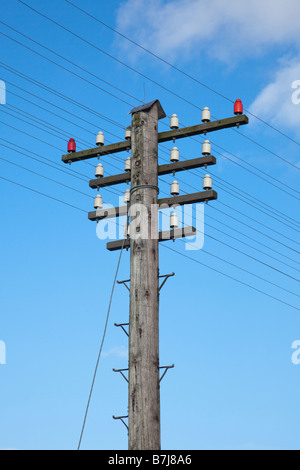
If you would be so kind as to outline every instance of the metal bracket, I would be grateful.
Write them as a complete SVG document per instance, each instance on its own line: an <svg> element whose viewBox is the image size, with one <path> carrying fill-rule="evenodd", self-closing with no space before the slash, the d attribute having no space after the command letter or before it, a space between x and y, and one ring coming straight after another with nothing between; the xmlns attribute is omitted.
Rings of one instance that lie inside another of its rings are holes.
<svg viewBox="0 0 300 470"><path fill-rule="evenodd" d="M125 422L124 419L128 419L128 415L126 416L121 416L117 417L113 416L114 421L115 420L119 420L122 421L122 422L129 432L129 428L128 426Z"/></svg>
<svg viewBox="0 0 300 470"><path fill-rule="evenodd" d="M167 281L169 277L171 277L175 276L175 275L174 271L172 274L170 274L159 276L159 278L163 278L163 277L165 278L161 285L160 284L159 290L159 292Z"/></svg>
<svg viewBox="0 0 300 470"><path fill-rule="evenodd" d="M127 382L128 384L129 382L129 381L125 375L123 373L124 371L128 371L128 367L127 369L113 369L114 372L116 372L120 373Z"/></svg>
<svg viewBox="0 0 300 470"><path fill-rule="evenodd" d="M161 382L164 377L169 369L174 368L175 366L174 364L170 366L163 366L159 368L161 369L165 369L165 370L160 379L159 382Z"/></svg>
<svg viewBox="0 0 300 470"><path fill-rule="evenodd" d="M174 363L173 365L169 366L160 366L159 369L165 369L162 375L159 380L160 383L164 377L169 369L171 369L175 367ZM127 382L128 383L130 382L123 372L128 372L129 369L127 368L125 369L113 369L114 372L116 372L120 373Z"/></svg>
<svg viewBox="0 0 300 470"><path fill-rule="evenodd" d="M123 327L125 326L129 326L129 323L118 324L116 323L115 322L114 326L119 327L121 327L125 334L129 337L129 335L125 328Z"/></svg>
<svg viewBox="0 0 300 470"><path fill-rule="evenodd" d="M160 275L159 278L164 278L164 280L160 286L159 287L159 291L160 291L166 282L169 278L175 276L175 275L174 271L173 273L165 275ZM130 287L128 287L127 283L130 283L130 279L126 279L128 280L121 281L117 281L118 284L121 285L123 284L127 289L130 293ZM115 326L122 326L120 325L116 325L115 323Z"/></svg>
<svg viewBox="0 0 300 470"><path fill-rule="evenodd" d="M121 281L117 281L118 284L121 285L123 284L128 290L130 293L130 289L127 284L129 281L130 283L130 278L129 280Z"/></svg>

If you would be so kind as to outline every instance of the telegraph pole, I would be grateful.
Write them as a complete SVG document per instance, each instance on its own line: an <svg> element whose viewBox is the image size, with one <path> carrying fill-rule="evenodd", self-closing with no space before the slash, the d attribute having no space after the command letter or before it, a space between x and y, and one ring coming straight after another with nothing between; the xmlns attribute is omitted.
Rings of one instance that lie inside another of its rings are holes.
<svg viewBox="0 0 300 470"><path fill-rule="evenodd" d="M170 232L159 232L158 223L158 212L160 208L203 202L217 199L217 193L209 188L202 192L181 196L159 199L158 176L216 164L216 158L204 152L203 157L181 162L177 161L166 165L158 165L158 143L211 132L222 129L248 124L248 118L242 114L241 104L235 117L212 122L208 119L201 119L205 123L181 129L178 127L163 133L158 133L158 121L166 116L159 101L155 100L132 110L131 140L79 152L75 151L74 142L69 146L69 154L62 156L62 162L70 163L120 152L131 150L131 171L122 174L90 180L90 187L98 189L120 183L131 182L130 201L130 209L126 206L105 210L98 209L89 213L89 219L97 222L103 219L126 215L131 218L130 229L130 237L124 240L119 240L107 243L107 250L114 251L125 248L130 250L130 295L129 340L128 391L128 418L129 450L161 450L160 412L159 307L159 243L177 238L181 238L195 234L195 228L174 229ZM121 416L123 423L125 416Z"/></svg>
<svg viewBox="0 0 300 470"><path fill-rule="evenodd" d="M159 362L159 262L158 237L153 238L153 233L158 233L158 210L154 211L152 206L157 207L158 191L158 119L166 116L157 101L151 108L132 113L132 138L131 199L131 204L141 211L139 220L141 225L135 229L141 230L143 236L132 241L131 248L131 277L130 300L129 341L129 450L160 450L160 405Z"/></svg>

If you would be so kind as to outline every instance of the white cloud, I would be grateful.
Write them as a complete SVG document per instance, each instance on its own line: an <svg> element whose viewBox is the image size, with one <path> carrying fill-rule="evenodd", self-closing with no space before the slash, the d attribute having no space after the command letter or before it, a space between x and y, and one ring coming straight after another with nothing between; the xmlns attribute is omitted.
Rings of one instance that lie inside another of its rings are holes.
<svg viewBox="0 0 300 470"><path fill-rule="evenodd" d="M119 30L152 51L169 59L173 58L182 57L182 53L204 51L221 60L230 61L233 55L247 57L263 53L269 46L292 45L300 46L299 23L298 15L299 7L299 0L253 0L249 2L217 0L170 0L127 0L120 5L117 18L117 26ZM138 55L138 50L130 47L130 52ZM125 47L124 40L120 44Z"/></svg>
<svg viewBox="0 0 300 470"><path fill-rule="evenodd" d="M184 59L190 59L195 57L199 60L206 55L225 62L230 65L236 65L240 60L264 56L269 52L276 53L278 57L289 53L289 59L282 59L273 65L278 68L271 80L268 74L265 84L252 105L250 111L275 125L294 131L299 135L300 104L293 104L292 97L296 90L292 88L293 81L300 80L299 0L253 0L249 2L217 0L124 0L119 7L117 18L117 27L121 32L151 51L161 56L170 62L185 68L181 64ZM131 59L136 60L143 53L139 48L121 39L118 45ZM296 97L300 98L299 92Z"/></svg>
<svg viewBox="0 0 300 470"><path fill-rule="evenodd" d="M300 130L299 126L300 118L300 104L297 104L300 96L300 81L297 85L297 81L300 80L300 57L289 61L281 61L281 65L277 71L272 81L264 87L250 107L250 112L272 123L277 127L283 128L288 128L293 130L300 136Z"/></svg>
<svg viewBox="0 0 300 470"><path fill-rule="evenodd" d="M127 358L128 356L128 349L122 346L116 346L118 347L111 348L109 351L103 352L103 357L112 357L123 358Z"/></svg>

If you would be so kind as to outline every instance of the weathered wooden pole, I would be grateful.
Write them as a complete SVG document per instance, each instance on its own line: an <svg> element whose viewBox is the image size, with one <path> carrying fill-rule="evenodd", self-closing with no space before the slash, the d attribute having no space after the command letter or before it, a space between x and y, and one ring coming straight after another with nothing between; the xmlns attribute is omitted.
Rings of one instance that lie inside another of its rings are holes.
<svg viewBox="0 0 300 470"><path fill-rule="evenodd" d="M158 120L166 116L165 115L158 100L143 106L132 110L132 122L131 193L131 224L130 228L131 242L130 310L129 333L129 406L128 410L129 426L129 450L159 450L161 445L160 424L159 349L159 262L158 237L152 234L158 234L158 210L151 210L153 205L157 205L158 195Z"/></svg>

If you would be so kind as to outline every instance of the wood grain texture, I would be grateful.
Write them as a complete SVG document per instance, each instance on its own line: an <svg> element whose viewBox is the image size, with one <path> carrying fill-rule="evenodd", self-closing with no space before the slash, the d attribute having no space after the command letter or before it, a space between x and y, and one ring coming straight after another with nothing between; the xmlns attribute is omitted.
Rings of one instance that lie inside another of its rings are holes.
<svg viewBox="0 0 300 470"><path fill-rule="evenodd" d="M129 419L129 450L160 450L160 395L159 372L159 278L158 240L151 237L151 231L158 231L158 212L150 210L152 205L157 203L157 192L154 187L158 185L158 107L155 103L148 112L140 112L132 115L132 156L131 189L136 188L131 197L131 204L135 206L139 204L148 210L141 209L140 217L136 214L135 220L131 219L131 231L140 230L147 234L147 239L131 240L131 260L130 311L129 342L129 401L128 405ZM145 190L144 184L151 186Z"/></svg>

